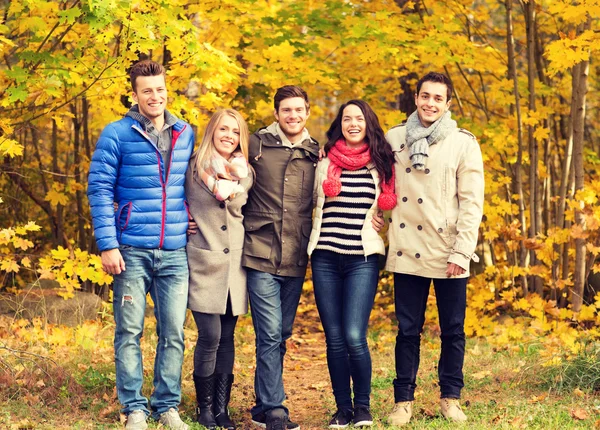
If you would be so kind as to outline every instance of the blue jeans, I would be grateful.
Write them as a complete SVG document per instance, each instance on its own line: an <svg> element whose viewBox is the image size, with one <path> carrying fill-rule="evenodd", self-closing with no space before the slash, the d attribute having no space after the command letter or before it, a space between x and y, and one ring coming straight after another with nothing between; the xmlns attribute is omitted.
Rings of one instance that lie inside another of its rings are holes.
<svg viewBox="0 0 600 430"><path fill-rule="evenodd" d="M275 408L283 408L282 404L285 399L283 383L283 361L286 351L286 340L291 337L293 325L304 281L304 277L291 277L275 275L247 268L247 285L256 340L256 366L254 388L255 386L256 404L251 411L253 417Z"/></svg>
<svg viewBox="0 0 600 430"><path fill-rule="evenodd" d="M142 410L149 414L147 398L142 395L143 373L140 340L143 332L146 295L149 291L154 304L154 313L157 320L158 343L156 351L153 386L154 390L150 399L150 404L155 418L172 408L177 409L181 399L181 374L184 346L183 324L185 320L188 294L188 271L187 254L185 248L175 250L145 249L123 246L120 250L127 269L114 277L114 293L113 304L115 324L115 334L114 343L116 370L116 382L118 398L123 406L122 412L127 415L135 410Z"/></svg>
<svg viewBox="0 0 600 430"><path fill-rule="evenodd" d="M326 337L328 366L334 395L338 409L343 410L353 409L350 381L352 379L354 391L354 406L370 406L372 364L366 336L370 314L373 306L378 282L378 255L362 256L344 255L329 251L317 250L312 255L312 269L315 297L317 306Z"/></svg>
<svg viewBox="0 0 600 430"><path fill-rule="evenodd" d="M394 278L395 304L398 326L398 333L395 346L396 378L393 383L395 402L413 401L420 358L420 340L425 317L425 311L432 279L413 275L395 273ZM438 366L438 372L441 398L460 398L461 389L464 387L462 370L464 361L465 347L464 323L466 307L466 292L467 278L448 278L446 279L433 279L441 332L441 353Z"/></svg>

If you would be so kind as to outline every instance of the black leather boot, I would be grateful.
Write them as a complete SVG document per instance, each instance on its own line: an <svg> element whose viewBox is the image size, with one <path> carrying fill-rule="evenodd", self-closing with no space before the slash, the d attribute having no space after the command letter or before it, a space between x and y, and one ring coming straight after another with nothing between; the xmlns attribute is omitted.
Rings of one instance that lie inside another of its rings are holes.
<svg viewBox="0 0 600 430"><path fill-rule="evenodd" d="M231 390L234 378L234 375L230 374L215 374L215 386L213 408L214 416L218 427L219 427L229 430L234 430L236 427L234 422L229 417L228 405L230 400Z"/></svg>
<svg viewBox="0 0 600 430"><path fill-rule="evenodd" d="M200 377L193 375L196 392L197 402L197 410L196 408L197 417L196 421L200 424L208 429L216 429L217 426L213 412L214 376L214 375L207 377Z"/></svg>

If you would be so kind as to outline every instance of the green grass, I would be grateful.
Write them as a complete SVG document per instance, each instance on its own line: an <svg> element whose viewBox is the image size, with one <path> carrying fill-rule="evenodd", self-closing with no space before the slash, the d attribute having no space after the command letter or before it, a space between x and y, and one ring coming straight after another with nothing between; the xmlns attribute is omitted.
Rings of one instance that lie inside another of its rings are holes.
<svg viewBox="0 0 600 430"><path fill-rule="evenodd" d="M600 357L597 345L593 343L572 360L553 367L543 367L539 343L521 344L518 348L496 349L482 339L468 339L465 363L465 385L462 402L470 421L460 425L444 421L439 411L439 389L437 381L437 361L439 357L439 342L434 331L425 330L413 419L406 429L592 429L600 416L600 397L597 392L600 379ZM119 405L114 395L114 365L109 361L94 363L87 354L74 351L69 360L45 367L42 373L34 366L26 367L6 386L0 388L0 429L119 429ZM325 347L320 331L303 325L301 315L296 338L289 350L286 362L285 383L293 418L305 429L325 428L335 406L324 357ZM377 335L369 337L373 366L371 406L376 429L386 429L387 417L393 407L394 352L393 329L391 324L388 332L379 327ZM231 414L241 430L251 428L249 409L253 405L254 343L252 326L249 317L242 317L236 334L237 352ZM195 393L192 381L194 330L193 324L185 331L189 342L183 367L182 417L195 429L203 428L194 422ZM156 341L153 324L148 324L148 331L143 338L145 364L144 393L149 395L152 385L153 346ZM45 380L46 387L35 387L35 381ZM30 378L26 384L18 385L17 379ZM156 422L150 420L150 428L161 428ZM586 419L575 419L576 414Z"/></svg>

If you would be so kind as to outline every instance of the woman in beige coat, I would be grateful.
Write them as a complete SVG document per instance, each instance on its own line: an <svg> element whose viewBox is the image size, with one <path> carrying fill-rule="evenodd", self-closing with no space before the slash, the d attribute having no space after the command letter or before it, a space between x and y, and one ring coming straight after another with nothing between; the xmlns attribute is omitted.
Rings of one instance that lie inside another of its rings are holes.
<svg viewBox="0 0 600 430"><path fill-rule="evenodd" d="M252 170L248 164L248 145L249 135L247 125L239 113L231 108L217 112L211 117L200 145L191 158L185 184L190 216L198 226L198 230L189 236L187 248L190 274L188 302L198 329L198 338L194 354L194 380L198 404L197 421L204 427L234 429L235 425L229 418L227 406L229 401L233 379L234 345L234 331L238 316L248 312L247 300L246 274L241 264L244 235L242 208L247 201L248 191L253 181Z"/></svg>

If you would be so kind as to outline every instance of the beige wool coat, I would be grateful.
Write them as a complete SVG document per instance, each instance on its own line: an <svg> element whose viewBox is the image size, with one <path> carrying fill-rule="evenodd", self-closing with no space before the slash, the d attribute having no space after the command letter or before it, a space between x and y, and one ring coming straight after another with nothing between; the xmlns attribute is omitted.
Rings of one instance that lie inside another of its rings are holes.
<svg viewBox="0 0 600 430"><path fill-rule="evenodd" d="M474 136L466 130L458 129L443 140L429 147L429 153L424 172L413 168L406 143L406 127L402 125L391 129L386 136L392 147L395 157L396 192L399 202L392 212L390 226L388 231L389 247L386 269L391 272L416 275L431 278L446 278L447 263L455 263L467 271L459 277L469 277L469 260L478 258L474 253L477 243L479 226L482 218L484 197L484 178L482 157L479 145Z"/></svg>
<svg viewBox="0 0 600 430"><path fill-rule="evenodd" d="M376 193L374 203L367 213L361 231L361 239L365 255L380 254L385 255L385 247L384 242L377 231L373 228L372 219L377 210L377 200L381 192L381 188L379 184L379 176L374 164L370 163L367 167L376 185ZM323 215L323 209L326 197L322 185L327 178L327 172L330 162L329 158L325 158L319 162L317 167L315 184L316 188L316 206L308 248L309 257L315 249L319 240Z"/></svg>
<svg viewBox="0 0 600 430"><path fill-rule="evenodd" d="M248 297L246 283L246 273L241 264L244 241L244 232L242 208L247 203L248 193L253 181L251 168L249 177L239 181L246 191L236 194L232 200L222 202L217 200L198 175L194 174L196 157L192 157L186 175L185 190L191 216L198 225L198 232L188 236L187 250L190 276L188 299L188 308L194 311L211 314L225 314L227 306L227 299L230 295L233 316L248 313Z"/></svg>

